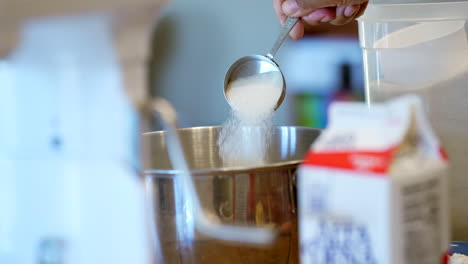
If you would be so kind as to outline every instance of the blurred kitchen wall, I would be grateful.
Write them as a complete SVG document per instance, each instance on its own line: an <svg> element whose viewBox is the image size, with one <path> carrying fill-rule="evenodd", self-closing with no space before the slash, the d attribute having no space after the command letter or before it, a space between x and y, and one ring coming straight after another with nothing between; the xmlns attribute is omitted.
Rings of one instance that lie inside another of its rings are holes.
<svg viewBox="0 0 468 264"><path fill-rule="evenodd" d="M164 12L154 33L152 57L150 61L150 82L152 95L165 97L173 103L179 113L180 125L184 127L214 125L221 125L229 115L229 106L224 98L223 87L225 74L231 64L240 57L252 54L266 54L273 44L280 30L280 25L275 15L271 0L250 1L246 0L229 1L209 0L194 1L190 0L175 0ZM362 56L357 37L357 24L353 35L326 36L319 34L309 34L301 41L287 40L275 59L280 65L285 75L288 87L286 99L275 115L275 123L279 125L305 125L299 123L295 97L300 94L326 94L331 98L341 84L339 68L342 63L351 64L353 89L358 93L363 93L362 72ZM317 106L326 115L326 105ZM314 113L298 113L306 116L314 115ZM155 129L161 129L157 124Z"/></svg>
<svg viewBox="0 0 468 264"><path fill-rule="evenodd" d="M219 125L228 117L229 107L223 95L223 86L225 73L231 64L237 59L243 56L253 54L267 54L280 30L280 25L275 15L271 0L238 0L234 1L216 0L174 0L161 17L160 23L154 34L153 57L150 63L151 75L151 87L153 95L162 96L168 99L174 104L180 115L181 126L192 126ZM277 59L281 65L281 53Z"/></svg>

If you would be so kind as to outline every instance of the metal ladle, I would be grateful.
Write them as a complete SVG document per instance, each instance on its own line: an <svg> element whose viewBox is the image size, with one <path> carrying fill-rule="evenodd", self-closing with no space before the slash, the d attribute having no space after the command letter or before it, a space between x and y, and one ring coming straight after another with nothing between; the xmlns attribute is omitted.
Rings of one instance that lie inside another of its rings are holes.
<svg viewBox="0 0 468 264"><path fill-rule="evenodd" d="M282 91L274 110L278 109L285 97L286 91L286 85L283 73L281 71L278 64L274 61L274 57L289 33L297 22L299 18L293 17L288 17L274 45L271 50L266 56L260 55L256 55L246 56L239 59L231 66L226 74L224 84L224 95L229 104L228 93L231 87L231 83L237 80L265 73L276 72L280 73L282 78Z"/></svg>

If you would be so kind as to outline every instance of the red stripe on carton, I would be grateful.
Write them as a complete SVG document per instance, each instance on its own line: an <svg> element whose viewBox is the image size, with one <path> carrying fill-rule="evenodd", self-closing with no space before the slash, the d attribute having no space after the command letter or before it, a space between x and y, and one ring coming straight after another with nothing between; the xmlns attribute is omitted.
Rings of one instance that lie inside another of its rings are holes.
<svg viewBox="0 0 468 264"><path fill-rule="evenodd" d="M307 154L303 164L323 167L335 168L348 170L381 174L383 176L387 173L392 161L393 154L397 148L392 148L384 151L360 151L338 152L315 152L312 150Z"/></svg>

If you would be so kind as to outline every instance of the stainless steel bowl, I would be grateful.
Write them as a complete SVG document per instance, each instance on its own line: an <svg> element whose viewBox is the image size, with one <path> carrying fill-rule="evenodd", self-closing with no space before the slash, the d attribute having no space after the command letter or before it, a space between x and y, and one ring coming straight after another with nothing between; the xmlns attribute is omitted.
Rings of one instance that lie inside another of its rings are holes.
<svg viewBox="0 0 468 264"><path fill-rule="evenodd" d="M316 129L300 127L276 127L269 148L266 165L259 167L225 167L218 153L217 137L221 127L198 127L178 130L186 158L189 164L202 208L223 224L267 226L277 229L280 234L272 244L261 247L257 245L241 244L217 240L203 235L194 230L193 213L188 196L177 188L177 172L172 169L166 148L165 133L161 131L148 133L143 136L143 145L147 148L144 176L156 263L237 263L298 263L297 240L297 220L295 211L294 177L297 166L302 160L312 142L316 139L320 132Z"/></svg>

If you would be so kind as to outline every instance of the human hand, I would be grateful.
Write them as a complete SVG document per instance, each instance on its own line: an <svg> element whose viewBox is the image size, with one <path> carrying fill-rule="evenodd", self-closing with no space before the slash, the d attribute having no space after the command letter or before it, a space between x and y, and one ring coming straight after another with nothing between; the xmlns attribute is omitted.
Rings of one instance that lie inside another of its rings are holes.
<svg viewBox="0 0 468 264"><path fill-rule="evenodd" d="M291 29L290 36L294 39L299 39L304 36L304 25L318 25L322 23L329 23L335 25L343 25L363 14L368 4L368 0L273 0L275 11L281 23L283 24L287 17L299 17L301 18L292 30Z"/></svg>

